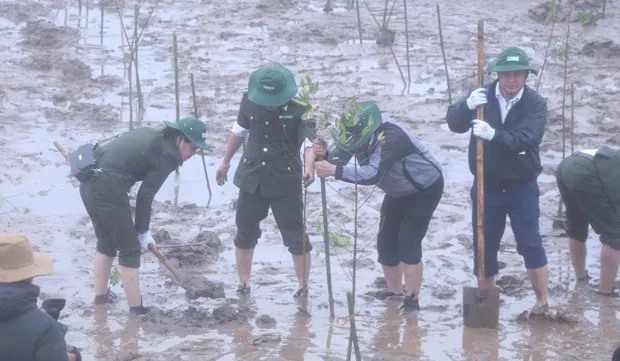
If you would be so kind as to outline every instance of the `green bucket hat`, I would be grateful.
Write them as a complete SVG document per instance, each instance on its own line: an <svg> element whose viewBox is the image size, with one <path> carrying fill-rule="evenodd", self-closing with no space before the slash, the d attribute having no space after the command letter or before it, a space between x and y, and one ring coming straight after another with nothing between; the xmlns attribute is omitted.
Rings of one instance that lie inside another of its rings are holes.
<svg viewBox="0 0 620 361"><path fill-rule="evenodd" d="M288 103L298 93L298 88L293 74L286 68L279 66L274 67L267 67L256 70L250 75L248 87L248 99L256 104L268 107L279 107Z"/></svg>
<svg viewBox="0 0 620 361"><path fill-rule="evenodd" d="M206 150L210 147L205 143L206 137L206 128L204 123L198 119L193 117L187 117L179 120L175 122L164 121L166 126L177 130L181 132L195 147Z"/></svg>
<svg viewBox="0 0 620 361"><path fill-rule="evenodd" d="M488 73L497 72L507 72L512 71L527 70L537 75L538 71L529 65L528 55L521 49L517 47L509 47L502 51L497 59L488 65L487 69Z"/></svg>
<svg viewBox="0 0 620 361"><path fill-rule="evenodd" d="M340 133L337 140L338 146L347 151L354 152L367 143L377 130L381 123L381 112L374 101L365 101L349 107L342 113L340 120L341 124L340 129ZM358 115L359 118L356 124L347 124L347 118Z"/></svg>

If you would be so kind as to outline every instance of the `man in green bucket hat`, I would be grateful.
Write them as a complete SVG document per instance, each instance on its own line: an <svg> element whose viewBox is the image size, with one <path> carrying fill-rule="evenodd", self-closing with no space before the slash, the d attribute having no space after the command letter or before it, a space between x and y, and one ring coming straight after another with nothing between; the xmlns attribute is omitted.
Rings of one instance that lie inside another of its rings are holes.
<svg viewBox="0 0 620 361"><path fill-rule="evenodd" d="M467 96L450 105L447 111L447 122L451 131L461 134L471 131L469 146L469 166L474 179L471 191L474 262L474 274L477 274L477 223L476 204L477 198L476 179L476 138L484 139L484 189L485 201L484 212L485 252L484 256L486 279L479 287L493 287L499 270L498 253L506 225L506 215L510 218L518 253L523 257L526 269L536 295L536 301L531 313L540 313L548 311L548 270L546 253L539 230L539 191L537 179L542 170L539 147L544 135L547 118L547 102L540 94L526 85L528 74L537 72L530 64L527 54L519 47L507 47L487 68L488 72L497 72L498 79L483 87L474 90ZM476 119L476 109L484 106L484 119Z"/></svg>
<svg viewBox="0 0 620 361"><path fill-rule="evenodd" d="M302 180L307 185L313 181L314 170L311 143L307 138L313 133L305 115L312 108L295 97L298 90L293 74L286 68L279 65L259 68L250 75L247 91L243 94L237 119L234 123L225 153L216 175L218 186L226 182L231 159L247 138L247 143L234 177L234 183L239 189L236 211L237 232L234 241L236 249L236 261L239 280L238 295L249 295L251 288L251 269L254 251L262 232L259 224L267 217L270 207L284 242L292 256L299 285L295 297L307 295L311 247L304 229L302 189Z"/></svg>
<svg viewBox="0 0 620 361"><path fill-rule="evenodd" d="M318 156L326 156L326 160L315 163L316 174L320 177L334 176L337 180L364 185L375 185L385 192L380 214L380 225L377 239L378 261L382 266L388 289L377 293L376 297L380 299L404 296L402 311L407 312L420 310L418 295L421 287L423 271L422 252L422 243L435 210L443 194L444 181L440 164L420 139L386 114L382 113L374 100L359 103L353 103L343 113L339 121L340 132L333 147L328 153L326 144L321 140L314 140L313 145L313 153ZM357 157L357 165L349 164L352 157ZM403 278L405 285L405 291L403 295Z"/></svg>
<svg viewBox="0 0 620 361"><path fill-rule="evenodd" d="M149 311L143 305L140 291L139 274L141 248L147 249L149 243L155 242L149 231L152 201L169 174L194 155L198 149L207 149L205 138L206 129L204 123L198 119L190 117L174 122L164 122L166 126L162 131L147 127L139 128L122 134L106 144L96 145L92 149L91 154L96 161L96 167L80 180L80 194L93 226L97 239L94 269L95 304L102 304L111 302L115 296L108 288L113 258L118 254L122 282L129 306L129 312L140 315ZM128 194L133 185L138 181L142 181L136 197L135 216L135 224L133 219Z"/></svg>

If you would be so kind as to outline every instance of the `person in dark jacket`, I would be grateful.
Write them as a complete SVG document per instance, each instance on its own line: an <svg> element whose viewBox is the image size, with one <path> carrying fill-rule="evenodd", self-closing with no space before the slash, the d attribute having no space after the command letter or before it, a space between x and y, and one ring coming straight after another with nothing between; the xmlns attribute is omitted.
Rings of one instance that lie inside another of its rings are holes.
<svg viewBox="0 0 620 361"><path fill-rule="evenodd" d="M311 145L306 136L311 132L306 125L306 116L311 107L296 98L298 88L294 77L288 68L277 66L259 68L250 75L247 91L243 94L237 119L229 138L225 153L216 175L218 186L226 183L231 159L247 137L247 144L236 170L233 182L239 189L236 211L237 232L234 239L237 269L240 284L237 291L241 295L248 295L251 289L250 278L254 250L261 235L260 223L266 218L271 208L285 245L292 256L299 285L295 297L307 295L307 290L310 266L310 252L312 248L304 229L303 214L302 180L308 185L313 179L314 171L312 167ZM308 146L303 149L305 162L302 163L300 151L305 142Z"/></svg>
<svg viewBox="0 0 620 361"><path fill-rule="evenodd" d="M498 79L482 88L475 89L467 96L450 105L447 112L447 122L451 131L458 133L467 133L473 127L469 145L469 165L471 173L476 177L476 138L484 139L484 181L485 203L484 209L485 257L486 282L478 286L482 288L493 286L499 270L498 253L506 224L506 214L510 217L518 253L522 256L538 301L531 312L538 313L547 311L548 279L547 257L539 230L539 191L537 179L542 170L539 149L544 133L547 119L546 99L525 84L529 74L538 72L531 67L527 56L523 50L517 47L509 47L502 51L497 60L488 66L488 72L497 72ZM476 178L471 189L474 253L474 274L477 274L477 251ZM484 106L484 119L476 119L476 108Z"/></svg>
<svg viewBox="0 0 620 361"><path fill-rule="evenodd" d="M619 297L618 293L613 290L620 263L620 150L604 146L598 149L591 149L579 151L567 157L560 163L556 172L556 177L559 190L566 209L566 218L567 234L569 238L569 248L576 277L578 282L587 282L589 277L586 268L586 262L588 230L590 225L598 235L601 243L600 262L600 280L598 293L605 296Z"/></svg>
<svg viewBox="0 0 620 361"><path fill-rule="evenodd" d="M0 359L5 360L34 361L68 361L79 360L79 351L68 353L63 331L60 324L46 312L37 307L37 300L40 293L40 288L32 283L34 277L53 274L53 265L51 259L44 255L34 255L30 241L24 235L14 234L0 234Z"/></svg>
<svg viewBox="0 0 620 361"><path fill-rule="evenodd" d="M149 243L155 243L149 231L152 201L169 174L180 166L200 149L208 149L205 140L205 124L196 118L183 118L176 122L164 122L166 126L162 131L146 127L126 132L110 142L95 148L95 155L98 167L91 178L80 184L81 197L92 222L97 239L97 249L94 268L95 304L102 304L110 302L108 285L113 259L118 254L122 282L131 313L143 314L149 311L142 304L139 281L139 272L141 248L147 249ZM135 225L133 220L128 194L132 186L138 181L142 181L136 197L135 216Z"/></svg>
<svg viewBox="0 0 620 361"><path fill-rule="evenodd" d="M313 142L313 153L318 157L326 157L327 160L315 162L316 174L320 177L334 176L337 180L364 185L375 185L385 192L380 214L380 226L377 238L378 262L382 265L388 289L376 297L381 298L403 294L402 287L404 277L406 294L403 306L404 311L420 310L418 297L422 281L423 269L421 244L426 234L434 212L443 194L444 181L441 166L425 145L415 136L379 109L375 102L369 101L351 105L341 116L342 130L330 152L320 139ZM354 155L358 165L349 164Z"/></svg>

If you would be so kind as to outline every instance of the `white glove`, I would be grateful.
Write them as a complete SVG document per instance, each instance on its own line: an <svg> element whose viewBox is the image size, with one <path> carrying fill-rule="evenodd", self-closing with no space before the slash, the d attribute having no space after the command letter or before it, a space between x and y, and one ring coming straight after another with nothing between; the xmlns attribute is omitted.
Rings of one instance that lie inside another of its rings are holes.
<svg viewBox="0 0 620 361"><path fill-rule="evenodd" d="M467 99L466 101L468 106L470 110L474 110L478 107L487 103L487 98L488 90L484 88L479 88L475 90L474 90Z"/></svg>
<svg viewBox="0 0 620 361"><path fill-rule="evenodd" d="M490 141L494 138L495 132L495 130L487 123L483 121L478 119L475 119L472 121L473 125L473 134L478 137L485 140Z"/></svg>
<svg viewBox="0 0 620 361"><path fill-rule="evenodd" d="M146 231L148 232L138 234L138 240L140 244L143 249L148 249L148 244L151 243L155 244L155 241L151 235L150 232Z"/></svg>

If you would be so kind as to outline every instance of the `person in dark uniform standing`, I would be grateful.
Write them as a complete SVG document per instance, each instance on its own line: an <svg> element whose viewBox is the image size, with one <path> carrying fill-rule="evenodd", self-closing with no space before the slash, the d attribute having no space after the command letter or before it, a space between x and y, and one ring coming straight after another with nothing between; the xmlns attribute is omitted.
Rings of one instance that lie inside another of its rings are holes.
<svg viewBox="0 0 620 361"><path fill-rule="evenodd" d="M508 47L501 52L496 60L488 66L488 72L496 72L499 78L490 84L474 90L467 96L456 101L448 107L446 118L450 131L461 134L471 131L468 160L471 173L476 177L476 138L484 139L484 184L485 282L479 282L479 288L495 286L495 277L499 271L498 254L506 226L506 216L510 217L511 225L515 237L517 252L522 256L537 299L531 313L539 314L548 311L548 273L547 258L539 227L540 208L539 203L540 194L537 179L542 170L539 146L543 139L547 117L547 102L539 93L525 84L530 73L538 74L536 70L530 66L527 54L519 47ZM475 178L471 190L474 263L474 274L477 274L477 216L476 209L477 195ZM484 107L484 119L475 119L477 107Z"/></svg>
<svg viewBox="0 0 620 361"><path fill-rule="evenodd" d="M251 74L247 91L243 94L237 119L233 126L223 159L216 175L218 186L226 182L231 159L247 137L247 144L235 174L234 183L239 189L236 216L237 233L234 239L236 250L236 263L240 285L237 292L242 295L249 295L252 262L254 250L261 235L260 222L266 218L271 208L285 245L292 255L299 286L295 296L307 295L311 247L304 229L303 216L302 179L307 185L314 180L312 145L306 138L311 132L305 121L305 113L312 108L295 98L298 88L293 75L287 68L276 66L260 68ZM304 146L304 164L301 158L300 149Z"/></svg>
<svg viewBox="0 0 620 361"><path fill-rule="evenodd" d="M620 297L618 293L613 290L620 263L620 150L604 146L597 149L590 149L578 151L562 160L556 172L556 178L561 197L566 209L567 234L569 238L569 248L576 277L578 282L587 282L589 277L586 268L586 263L588 230L590 225L598 236L601 243L600 260L600 280L598 293L605 296Z"/></svg>
<svg viewBox="0 0 620 361"><path fill-rule="evenodd" d="M164 121L166 127L160 131L148 127L132 130L101 146L96 146L94 152L98 168L91 177L80 184L80 194L93 225L97 240L94 270L95 304L103 304L111 301L108 285L113 259L118 254L123 287L126 295L131 313L143 314L149 311L142 304L139 281L139 274L141 247L145 249L154 241L149 231L152 201L169 174L194 155L198 149L208 149L205 140L205 124L196 118L185 118L174 123ZM136 195L135 225L132 216L128 193L134 184L139 181L143 181Z"/></svg>

